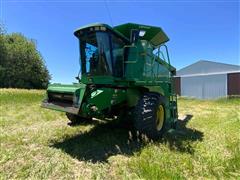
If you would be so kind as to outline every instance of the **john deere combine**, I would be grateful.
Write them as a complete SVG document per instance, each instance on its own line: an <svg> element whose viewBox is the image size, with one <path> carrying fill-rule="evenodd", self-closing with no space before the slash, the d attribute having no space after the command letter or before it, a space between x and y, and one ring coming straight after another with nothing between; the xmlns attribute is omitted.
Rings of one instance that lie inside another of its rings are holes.
<svg viewBox="0 0 240 180"><path fill-rule="evenodd" d="M77 78L79 82L71 85L55 84L49 85L46 98L41 105L44 107L65 112L69 120L73 122L90 120L93 118L105 119L114 118L124 119L126 123L133 121L135 129L151 138L155 139L161 136L164 131L172 127L177 118L177 101L173 85L173 76L176 72L175 67L171 67L167 47L165 44L169 39L161 28L152 26L129 23L118 26L112 27L105 24L93 24L82 27L75 31L74 34L79 40L80 52L80 64L81 70Z"/></svg>

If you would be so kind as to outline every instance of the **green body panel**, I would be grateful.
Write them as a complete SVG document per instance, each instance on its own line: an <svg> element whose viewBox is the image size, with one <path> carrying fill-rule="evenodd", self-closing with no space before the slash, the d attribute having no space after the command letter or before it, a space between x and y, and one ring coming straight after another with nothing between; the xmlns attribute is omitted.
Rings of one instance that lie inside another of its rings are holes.
<svg viewBox="0 0 240 180"><path fill-rule="evenodd" d="M129 107L133 107L136 106L137 103L139 99L142 95L142 94L137 87L135 88L131 88L127 89L127 95L126 93L127 102L129 106Z"/></svg>
<svg viewBox="0 0 240 180"><path fill-rule="evenodd" d="M94 30L95 26L98 29L106 29L103 31L113 32L118 35L118 38L123 38L125 42L130 39L131 29L138 29L145 30L147 35L134 42L128 42L122 49L122 53L127 52L127 57L124 53L122 56L123 60L122 62L123 72L122 77L117 77L113 75L91 75L88 73L81 73L81 79L78 83L70 85L54 84L49 86L47 90L47 99L43 103L43 107L73 113L85 117L107 118L113 116L118 116L118 113L124 109L130 109L134 108L145 92L151 92L160 94L165 97L166 103L166 120L169 125L177 120L177 101L173 83L173 76L175 72L175 68L171 66L169 60L162 59L159 55L154 54L153 51L165 42L169 40L166 34L159 27L141 25L129 23L112 28L105 24L98 23L82 27L75 31L75 35L79 37L81 36L81 31L89 28ZM62 95L62 102L66 102L67 106L60 104L56 99L51 100L51 93L54 93Z"/></svg>
<svg viewBox="0 0 240 180"><path fill-rule="evenodd" d="M112 106L117 105L120 103L121 103L126 100L126 91L121 89L107 88L101 88L94 91L91 94L91 98L90 98L87 100L88 104L92 104L96 106L97 107L99 111L101 111L105 109L109 108ZM100 93L97 92L100 91Z"/></svg>
<svg viewBox="0 0 240 180"><path fill-rule="evenodd" d="M114 78L111 76L94 76L94 77L92 76L90 77L86 75L82 75L81 82L87 84L114 84Z"/></svg>
<svg viewBox="0 0 240 180"><path fill-rule="evenodd" d="M57 84L50 84L47 89L47 91L51 92L55 92L70 93L75 93L76 90L81 89L85 89L86 85L81 83L71 84L73 85L65 84L59 84L55 83Z"/></svg>
<svg viewBox="0 0 240 180"><path fill-rule="evenodd" d="M161 94L163 96L165 96L166 90L162 89L165 87L166 89L166 86L164 85L160 86L143 86L149 90L149 92L155 92Z"/></svg>

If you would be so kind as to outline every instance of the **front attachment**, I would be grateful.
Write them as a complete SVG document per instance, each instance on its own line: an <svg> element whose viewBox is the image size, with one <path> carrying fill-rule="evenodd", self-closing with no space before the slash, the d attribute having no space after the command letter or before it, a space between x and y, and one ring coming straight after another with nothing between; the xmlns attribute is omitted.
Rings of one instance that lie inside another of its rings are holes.
<svg viewBox="0 0 240 180"><path fill-rule="evenodd" d="M62 85L64 84L52 84L51 86L50 84L47 90L47 97L43 100L42 105L42 107L70 113L73 114L78 114L79 112L86 88L86 85L84 84Z"/></svg>

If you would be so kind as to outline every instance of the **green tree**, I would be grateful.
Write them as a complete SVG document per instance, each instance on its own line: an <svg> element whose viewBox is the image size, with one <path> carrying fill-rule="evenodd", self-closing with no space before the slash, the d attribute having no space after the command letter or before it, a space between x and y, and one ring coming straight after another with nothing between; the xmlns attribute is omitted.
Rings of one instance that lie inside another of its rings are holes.
<svg viewBox="0 0 240 180"><path fill-rule="evenodd" d="M50 80L50 76L43 59L40 53L36 48L36 43L32 40L28 39L21 34L17 33L9 34L5 34L3 31L0 35L0 87L25 88L35 88L37 89L46 88Z"/></svg>
<svg viewBox="0 0 240 180"><path fill-rule="evenodd" d="M4 39L4 35L5 29L4 31L3 25L0 24L0 88L3 83L3 75L5 71L4 64L4 63L6 59L6 53Z"/></svg>

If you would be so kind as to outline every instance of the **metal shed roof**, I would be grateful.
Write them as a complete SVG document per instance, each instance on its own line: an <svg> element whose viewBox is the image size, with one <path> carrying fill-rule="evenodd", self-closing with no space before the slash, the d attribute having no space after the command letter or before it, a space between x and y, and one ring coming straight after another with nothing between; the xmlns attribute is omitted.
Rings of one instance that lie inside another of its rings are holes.
<svg viewBox="0 0 240 180"><path fill-rule="evenodd" d="M201 60L194 63L179 70L177 72L176 76L192 76L203 75L218 74L231 73L236 72L240 72L240 67L239 65L235 65L222 63L210 61L202 60Z"/></svg>

